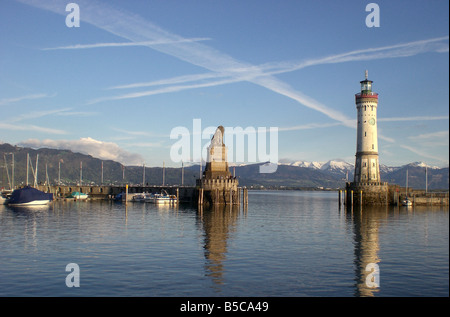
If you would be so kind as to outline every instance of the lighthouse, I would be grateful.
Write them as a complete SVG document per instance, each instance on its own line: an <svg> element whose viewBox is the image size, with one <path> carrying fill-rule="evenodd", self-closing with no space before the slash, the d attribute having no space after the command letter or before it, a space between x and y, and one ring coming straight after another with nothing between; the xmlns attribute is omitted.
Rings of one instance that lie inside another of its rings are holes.
<svg viewBox="0 0 450 317"><path fill-rule="evenodd" d="M381 182L380 175L378 149L377 118L378 94L372 91L373 81L368 79L368 73L366 69L364 80L360 81L361 87L360 92L355 94L355 100L357 112L357 136L354 181L346 183L345 192L345 201L348 206L358 205L359 206L366 205L364 206L387 205L392 199L388 182Z"/></svg>
<svg viewBox="0 0 450 317"><path fill-rule="evenodd" d="M368 79L368 72L366 69L365 74L365 79L360 82L361 86L361 91L355 95L355 99L357 111L357 141L355 166L354 183L380 183L380 176L378 150L377 123L377 116L378 94L372 91L373 81Z"/></svg>

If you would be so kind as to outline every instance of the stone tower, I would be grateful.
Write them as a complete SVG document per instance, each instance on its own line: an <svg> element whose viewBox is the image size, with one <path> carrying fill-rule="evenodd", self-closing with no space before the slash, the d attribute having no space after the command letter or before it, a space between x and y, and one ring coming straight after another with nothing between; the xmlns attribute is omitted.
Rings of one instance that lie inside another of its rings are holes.
<svg viewBox="0 0 450 317"><path fill-rule="evenodd" d="M219 126L211 140L211 144L208 148L207 162L201 179L197 180L197 185L199 188L199 205L224 204L239 204L240 200L238 186L238 180L230 174L227 158L227 148L223 142L224 130L223 126Z"/></svg>
<svg viewBox="0 0 450 317"><path fill-rule="evenodd" d="M365 80L361 81L361 91L355 95L356 106L357 110L357 143L355 167L354 182L357 183L380 182L380 175L378 153L377 120L377 116L378 94L371 91L373 81L368 80L368 73L366 70L365 75Z"/></svg>

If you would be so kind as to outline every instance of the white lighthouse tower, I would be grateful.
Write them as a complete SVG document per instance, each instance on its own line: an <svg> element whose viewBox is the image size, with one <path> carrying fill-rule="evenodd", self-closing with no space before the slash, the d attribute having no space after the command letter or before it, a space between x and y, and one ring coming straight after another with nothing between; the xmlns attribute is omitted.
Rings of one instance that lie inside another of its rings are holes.
<svg viewBox="0 0 450 317"><path fill-rule="evenodd" d="M368 79L368 71L365 71L365 79L361 82L361 91L355 95L355 99L357 111L357 139L354 181L346 183L345 199L347 206L366 206L387 205L394 200L393 196L394 188L390 188L389 183L381 181L380 176L378 149L377 124L377 116L378 94L371 91L373 82Z"/></svg>
<svg viewBox="0 0 450 317"><path fill-rule="evenodd" d="M365 76L365 80L361 81L361 91L355 95L355 99L357 111L357 143L355 167L354 183L380 183L380 176L378 150L377 125L377 116L378 94L371 91L373 81L368 80L368 72L366 69Z"/></svg>

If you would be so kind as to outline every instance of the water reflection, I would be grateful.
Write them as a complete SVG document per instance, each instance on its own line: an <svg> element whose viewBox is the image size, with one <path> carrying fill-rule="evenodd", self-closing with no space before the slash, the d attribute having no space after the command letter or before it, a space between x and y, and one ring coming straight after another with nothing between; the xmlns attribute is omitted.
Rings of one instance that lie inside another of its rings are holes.
<svg viewBox="0 0 450 317"><path fill-rule="evenodd" d="M18 231L22 232L23 236L23 250L28 251L37 252L39 245L38 241L39 241L37 233L39 225L39 222L46 221L47 215L48 217L48 212L53 210L53 204L47 205L38 205L16 206L5 206L5 209L13 212L12 215L13 215L12 220L10 224L12 226L17 226Z"/></svg>
<svg viewBox="0 0 450 317"><path fill-rule="evenodd" d="M380 281L380 274L373 270L381 261L378 255L380 249L379 242L379 232L380 226L388 217L389 211L388 207L380 207L370 206L361 208L359 206L355 208L346 209L346 215L349 225L353 227L354 241L354 246L355 286L355 296L360 297L365 297L374 296L379 292L381 284Z"/></svg>
<svg viewBox="0 0 450 317"><path fill-rule="evenodd" d="M236 225L240 208L236 205L231 206L219 205L215 205L208 209L200 207L198 211L198 218L202 226L202 230L204 239L204 243L205 271L206 276L210 277L215 285L223 285L224 262L226 258L227 250L227 242L232 234L236 231Z"/></svg>

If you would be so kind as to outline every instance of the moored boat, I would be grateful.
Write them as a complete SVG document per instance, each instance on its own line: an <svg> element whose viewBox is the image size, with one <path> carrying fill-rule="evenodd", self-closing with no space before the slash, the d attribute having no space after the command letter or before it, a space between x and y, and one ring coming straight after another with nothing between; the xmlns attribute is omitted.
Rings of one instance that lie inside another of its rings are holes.
<svg viewBox="0 0 450 317"><path fill-rule="evenodd" d="M73 198L77 200L84 200L88 198L88 195L84 193L78 192L73 192L67 197L69 198Z"/></svg>
<svg viewBox="0 0 450 317"><path fill-rule="evenodd" d="M15 206L41 205L48 204L53 201L53 193L46 193L30 186L27 186L22 188L14 190L7 202L8 205Z"/></svg>
<svg viewBox="0 0 450 317"><path fill-rule="evenodd" d="M166 191L162 190L164 191L160 194L154 194L152 198L152 202L156 204L175 204L177 203L177 199L175 195L169 195Z"/></svg>
<svg viewBox="0 0 450 317"><path fill-rule="evenodd" d="M146 202L150 199L151 195L147 193L137 193L139 194L134 194L132 198L132 201L139 202Z"/></svg>
<svg viewBox="0 0 450 317"><path fill-rule="evenodd" d="M413 205L412 201L408 198L408 169L406 172L406 192L405 190L406 197L402 202L402 206L411 206Z"/></svg>
<svg viewBox="0 0 450 317"><path fill-rule="evenodd" d="M403 206L411 206L413 205L411 201L412 200L410 200L407 198L403 200L402 203Z"/></svg>

